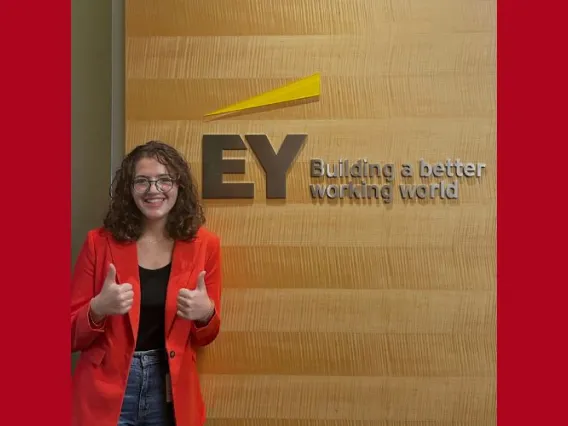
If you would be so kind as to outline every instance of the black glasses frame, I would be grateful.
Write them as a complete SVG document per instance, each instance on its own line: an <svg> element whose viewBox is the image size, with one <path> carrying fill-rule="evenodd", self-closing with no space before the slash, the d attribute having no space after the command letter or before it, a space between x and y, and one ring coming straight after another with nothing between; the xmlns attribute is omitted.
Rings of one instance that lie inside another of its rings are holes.
<svg viewBox="0 0 568 426"><path fill-rule="evenodd" d="M154 184L158 192L163 193L168 193L173 187L176 181L172 178L168 177L160 177L162 178L155 179L139 178L135 179L132 185L134 192L141 194L145 193L149 191ZM136 181L141 181L144 180L147 186L144 191L138 191L136 188ZM159 182L165 180L172 184L169 189L165 190L160 186Z"/></svg>

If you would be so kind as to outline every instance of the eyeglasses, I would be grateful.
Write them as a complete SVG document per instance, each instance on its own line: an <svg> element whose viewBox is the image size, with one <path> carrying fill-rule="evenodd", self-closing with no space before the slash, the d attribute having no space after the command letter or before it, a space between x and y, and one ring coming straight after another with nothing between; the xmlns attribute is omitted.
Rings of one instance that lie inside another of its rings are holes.
<svg viewBox="0 0 568 426"><path fill-rule="evenodd" d="M154 184L157 190L162 193L166 193L170 191L173 187L175 182L171 177L161 177L157 179L153 180L146 178L140 178L134 179L133 188L136 193L144 193L150 190L152 184Z"/></svg>

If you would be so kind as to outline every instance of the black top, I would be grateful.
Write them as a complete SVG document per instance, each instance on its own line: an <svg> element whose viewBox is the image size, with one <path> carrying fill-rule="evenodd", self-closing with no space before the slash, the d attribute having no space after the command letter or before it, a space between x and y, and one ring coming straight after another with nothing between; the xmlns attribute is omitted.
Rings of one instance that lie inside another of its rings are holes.
<svg viewBox="0 0 568 426"><path fill-rule="evenodd" d="M165 346L165 310L167 287L171 269L171 263L168 265L159 269L151 270L139 267L141 294L140 319L139 323L138 336L135 351L144 351L156 349L163 349Z"/></svg>

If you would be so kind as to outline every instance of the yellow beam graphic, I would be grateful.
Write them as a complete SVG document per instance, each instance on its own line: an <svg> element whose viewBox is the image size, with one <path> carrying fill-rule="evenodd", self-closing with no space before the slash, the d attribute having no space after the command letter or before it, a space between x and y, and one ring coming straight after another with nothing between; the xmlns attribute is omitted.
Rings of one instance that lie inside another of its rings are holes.
<svg viewBox="0 0 568 426"><path fill-rule="evenodd" d="M265 93L214 111L204 115L211 116L230 113L239 112L256 108L268 106L316 97L320 95L320 73L301 79L289 84Z"/></svg>

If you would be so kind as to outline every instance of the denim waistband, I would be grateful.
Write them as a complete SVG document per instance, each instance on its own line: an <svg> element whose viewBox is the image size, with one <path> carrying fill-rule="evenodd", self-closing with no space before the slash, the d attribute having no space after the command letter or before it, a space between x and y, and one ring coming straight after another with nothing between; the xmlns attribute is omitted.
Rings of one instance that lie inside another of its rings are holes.
<svg viewBox="0 0 568 426"><path fill-rule="evenodd" d="M167 364L168 358L165 349L152 349L154 350L142 351L135 351L133 355L133 361L137 360L144 366L156 364Z"/></svg>

